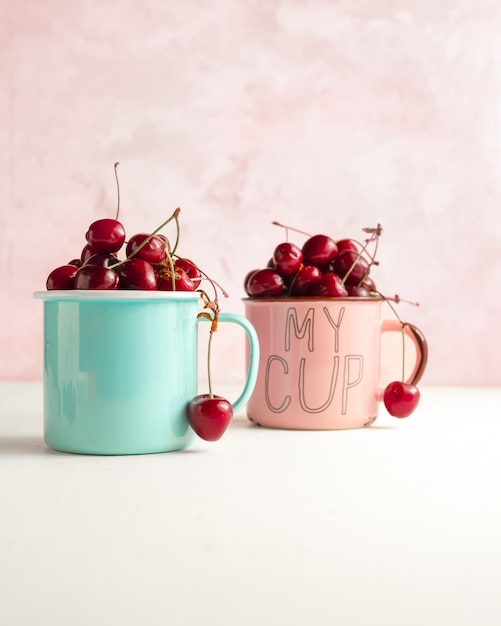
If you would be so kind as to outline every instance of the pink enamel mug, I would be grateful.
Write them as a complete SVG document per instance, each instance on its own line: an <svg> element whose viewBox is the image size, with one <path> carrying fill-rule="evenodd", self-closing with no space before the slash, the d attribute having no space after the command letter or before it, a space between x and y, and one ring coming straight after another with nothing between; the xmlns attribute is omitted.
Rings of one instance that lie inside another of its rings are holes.
<svg viewBox="0 0 501 626"><path fill-rule="evenodd" d="M246 316L256 330L260 346L260 357L257 382L247 405L247 416L253 423L274 428L314 430L350 429L371 425L376 419L384 391L381 385L382 334L399 332L402 336L402 323L396 319L384 319L382 315L383 298L305 298L250 298L244 300ZM422 333L416 326L406 323L404 327L405 342L412 341L414 361L408 366L406 362L405 382L417 384L425 369L428 355L427 343ZM402 379L403 350L391 355L395 365L395 380Z"/></svg>

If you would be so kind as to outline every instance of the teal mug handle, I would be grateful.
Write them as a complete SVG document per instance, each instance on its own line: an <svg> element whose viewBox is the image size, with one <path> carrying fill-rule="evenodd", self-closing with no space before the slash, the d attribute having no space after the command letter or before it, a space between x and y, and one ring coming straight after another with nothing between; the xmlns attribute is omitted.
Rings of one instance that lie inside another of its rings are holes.
<svg viewBox="0 0 501 626"><path fill-rule="evenodd" d="M232 404L234 414L240 411L250 398L254 389L257 379L259 363L259 358L260 352L257 334L252 324L244 317L237 314L220 312L218 322L229 323L233 323L241 327L245 332L249 341L249 354L247 374L243 390L240 395ZM210 321L200 316L199 320Z"/></svg>

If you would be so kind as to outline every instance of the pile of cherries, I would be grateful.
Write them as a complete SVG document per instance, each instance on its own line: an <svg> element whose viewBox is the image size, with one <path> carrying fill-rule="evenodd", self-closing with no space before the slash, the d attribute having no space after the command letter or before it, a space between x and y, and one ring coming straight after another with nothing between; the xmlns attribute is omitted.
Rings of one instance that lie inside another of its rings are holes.
<svg viewBox="0 0 501 626"><path fill-rule="evenodd" d="M208 349L209 393L196 396L187 404L186 411L188 422L198 436L208 441L216 441L224 434L233 416L232 404L224 398L213 394L210 375L211 338L217 327L219 308L215 281L211 280L194 262L175 254L179 237L179 208L152 233L137 233L127 240L123 224L118 220L120 205L120 193L117 174L118 163L114 163L118 195L118 203L115 219L104 218L91 223L86 234L86 243L79 257L51 271L46 282L47 290L118 290L199 291L208 312L204 311L197 315L212 321ZM169 241L160 231L172 220L176 221L177 233L175 245L171 248ZM210 282L215 292L214 302L199 287L203 278ZM121 260L118 255L125 245L125 257Z"/></svg>
<svg viewBox="0 0 501 626"><path fill-rule="evenodd" d="M118 219L104 218L91 223L86 234L86 243L79 257L51 271L47 279L46 286L48 290L82 289L89 290L114 290L119 289L179 291L195 291L199 286L203 274L194 262L174 255L167 238L162 234L137 233L127 240L124 227ZM125 258L119 259L119 253L125 245ZM179 211L171 216L177 218Z"/></svg>
<svg viewBox="0 0 501 626"><path fill-rule="evenodd" d="M370 275L371 268L378 264L375 257L382 228L379 223L375 228L363 228L368 237L362 242L347 238L335 240L327 235L319 234L311 236L299 230L274 222L272 224L286 228L287 240L276 246L266 268L249 271L244 280L244 289L249 298L279 298L296 297L341 298L379 298L388 301L376 288L375 282ZM401 418L409 416L417 407L420 397L419 389L413 384L402 381L391 382L385 389L383 400L387 410L393 416ZM288 241L288 230L296 231L309 237L301 247ZM393 313L400 319L392 305ZM404 325L401 321L403 335Z"/></svg>
<svg viewBox="0 0 501 626"><path fill-rule="evenodd" d="M364 243L359 243L352 239L335 240L328 236L320 234L309 237L302 247L288 241L281 243L276 247L266 268L254 270L248 273L244 282L244 289L250 298L265 297L271 298L282 297L369 297L377 294L375 284L370 275L371 266L378 265L375 256L377 242L382 230L379 224L375 229L363 229L370 235ZM372 255L368 249L371 242L376 242ZM287 231L296 229L285 227Z"/></svg>

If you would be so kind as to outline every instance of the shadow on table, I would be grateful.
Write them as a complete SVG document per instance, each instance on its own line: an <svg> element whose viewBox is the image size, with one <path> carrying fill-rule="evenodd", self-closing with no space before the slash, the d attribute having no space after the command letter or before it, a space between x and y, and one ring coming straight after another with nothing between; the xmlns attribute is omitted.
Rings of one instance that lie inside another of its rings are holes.
<svg viewBox="0 0 501 626"><path fill-rule="evenodd" d="M4 436L0 437L0 456L9 455L45 455L53 453L45 444L42 437L28 436Z"/></svg>
<svg viewBox="0 0 501 626"><path fill-rule="evenodd" d="M21 436L0 436L0 457L8 455L24 456L72 456L73 453L55 450L48 447L45 443L42 437L28 436ZM174 455L181 455L197 454L202 451L192 448L163 453L157 453L134 455L77 455L80 456L86 456L93 457L97 456L122 457L131 457L135 456L142 457L156 457L165 454Z"/></svg>
<svg viewBox="0 0 501 626"><path fill-rule="evenodd" d="M394 430L396 426L389 425L376 422L367 427L325 430L296 429L286 429L271 427L252 422L248 418L237 416L231 423L230 428L235 429L260 430L268 430L278 432L289 432L304 433L308 432L315 433L324 433L366 431Z"/></svg>

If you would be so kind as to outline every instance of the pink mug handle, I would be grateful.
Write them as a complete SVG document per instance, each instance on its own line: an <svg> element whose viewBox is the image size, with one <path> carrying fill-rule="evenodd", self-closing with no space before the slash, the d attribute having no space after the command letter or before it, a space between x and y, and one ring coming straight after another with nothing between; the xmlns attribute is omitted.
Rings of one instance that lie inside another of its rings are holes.
<svg viewBox="0 0 501 626"><path fill-rule="evenodd" d="M402 326L406 336L411 340L415 347L416 351L416 361L413 369L411 373L404 382L416 385L421 378L425 370L428 358L428 347L427 342L421 330L411 323L388 319L382 321L382 332L402 332Z"/></svg>

